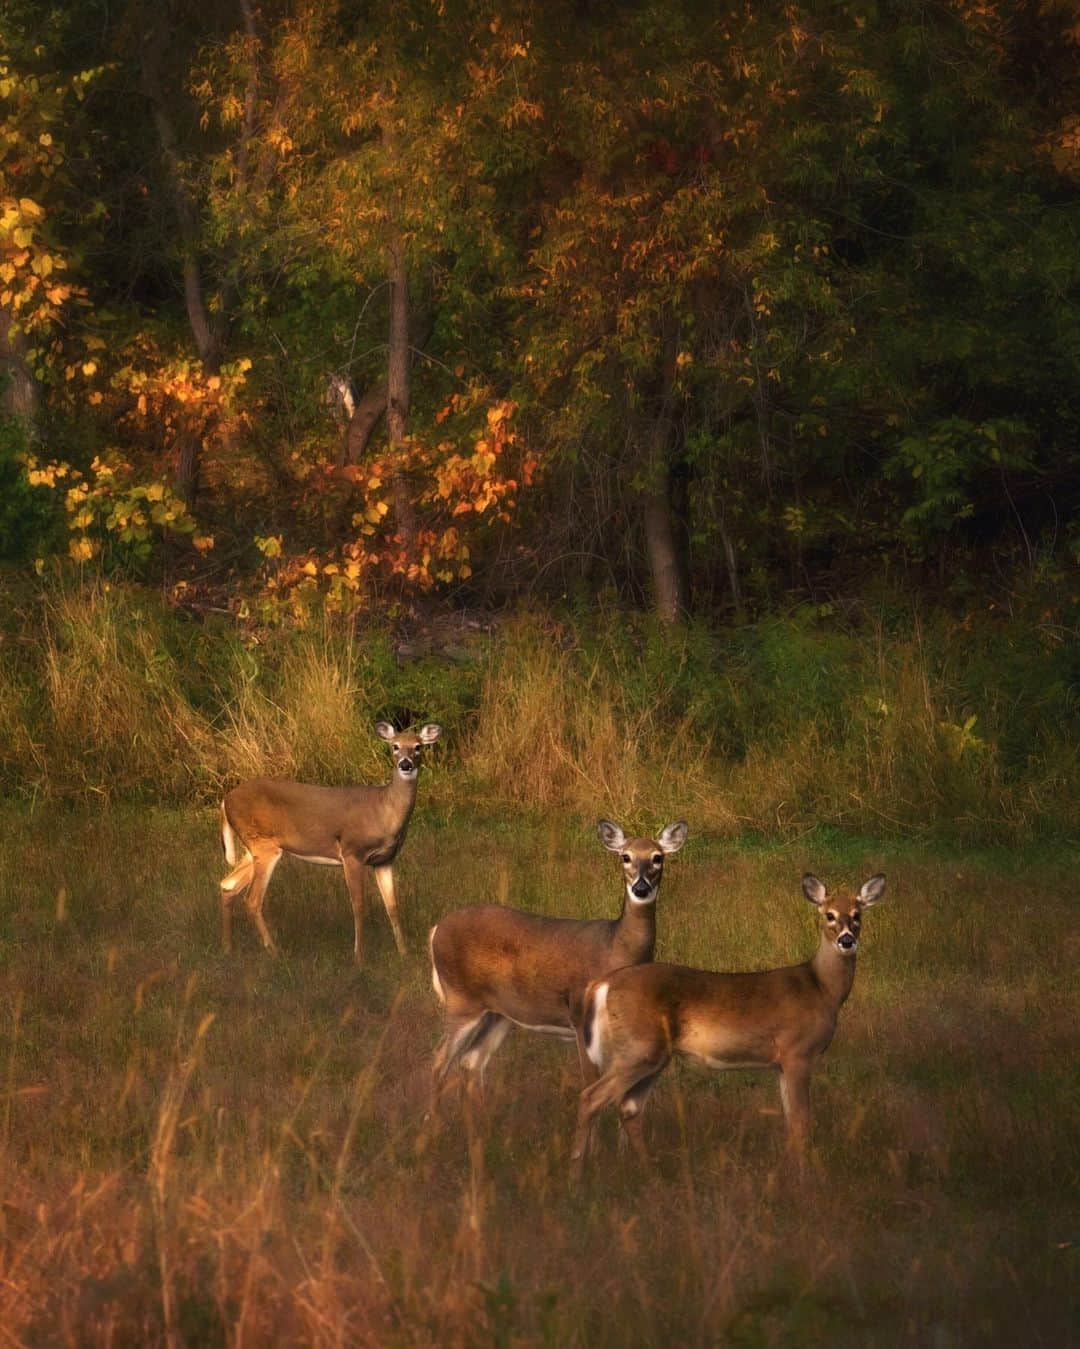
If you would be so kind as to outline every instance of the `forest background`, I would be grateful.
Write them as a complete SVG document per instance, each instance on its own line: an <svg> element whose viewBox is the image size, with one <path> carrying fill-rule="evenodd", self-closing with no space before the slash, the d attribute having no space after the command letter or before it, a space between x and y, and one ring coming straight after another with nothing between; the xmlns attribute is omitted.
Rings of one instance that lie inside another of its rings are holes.
<svg viewBox="0 0 1080 1349"><path fill-rule="evenodd" d="M729 779L710 823L774 827L787 818L1023 835L1067 827L1075 753L1063 731L1075 709L1075 564L1080 324L1077 313L1077 11L1059 0L888 5L484 4L23 3L11 0L0 28L0 324L5 418L0 429L0 539L6 591L0 767L10 787L34 797L204 797L249 767L348 777L374 763L365 724L373 716L441 715L460 768L499 758L499 789L542 803L573 793L583 747L621 782L677 761L704 804Z"/></svg>

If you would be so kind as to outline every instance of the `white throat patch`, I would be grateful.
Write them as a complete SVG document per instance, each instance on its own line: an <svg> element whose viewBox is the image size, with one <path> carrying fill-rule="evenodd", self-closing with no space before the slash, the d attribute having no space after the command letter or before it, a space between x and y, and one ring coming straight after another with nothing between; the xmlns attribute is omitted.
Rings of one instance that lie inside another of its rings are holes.
<svg viewBox="0 0 1080 1349"><path fill-rule="evenodd" d="M629 901L638 906L644 906L655 902L657 894L657 888L653 887L650 891L649 895L645 897L639 897L634 894L631 885L627 884L626 890Z"/></svg>

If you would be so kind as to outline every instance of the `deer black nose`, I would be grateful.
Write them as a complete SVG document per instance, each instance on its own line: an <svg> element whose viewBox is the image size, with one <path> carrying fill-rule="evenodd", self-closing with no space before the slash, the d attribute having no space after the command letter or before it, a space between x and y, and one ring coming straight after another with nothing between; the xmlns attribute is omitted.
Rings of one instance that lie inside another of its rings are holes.
<svg viewBox="0 0 1080 1349"><path fill-rule="evenodd" d="M646 880L639 878L631 888L634 895L639 898L644 898L649 895L651 888Z"/></svg>
<svg viewBox="0 0 1080 1349"><path fill-rule="evenodd" d="M400 760L400 767L403 772L411 772L414 766L412 760L406 757L405 757Z"/></svg>
<svg viewBox="0 0 1080 1349"><path fill-rule="evenodd" d="M838 945L845 950L850 950L854 948L856 944L856 939L851 933L844 933L838 939Z"/></svg>

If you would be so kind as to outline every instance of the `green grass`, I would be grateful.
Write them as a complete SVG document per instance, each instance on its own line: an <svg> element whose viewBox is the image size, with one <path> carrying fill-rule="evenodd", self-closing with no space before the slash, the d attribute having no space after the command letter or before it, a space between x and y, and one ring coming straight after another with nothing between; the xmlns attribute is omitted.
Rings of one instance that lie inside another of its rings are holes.
<svg viewBox="0 0 1080 1349"><path fill-rule="evenodd" d="M817 936L797 879L808 865L826 880L856 882L880 867L890 873L887 901L868 915L855 989L814 1089L815 1145L810 1175L800 1182L785 1169L776 1085L768 1074L668 1071L651 1100L645 1129L656 1167L646 1175L617 1148L610 1120L586 1182L576 1189L566 1175L578 1069L568 1047L515 1032L493 1061L483 1113L471 1123L455 1098L427 1122L427 1067L439 1024L423 953L428 926L450 907L497 898L545 912L611 914L620 902L615 867L588 829L553 818L524 825L440 813L421 804L397 871L410 957L400 962L371 886L366 968L351 967L351 915L340 874L285 861L271 884L266 914L284 955L264 956L241 909L234 957L219 954L216 883L223 871L212 812L9 813L0 818L0 1198L0 1323L7 1343L146 1343L164 1339L163 1291L178 1339L189 1344L271 1343L568 1345L1067 1344L1076 1324L1077 1156L1075 859L1066 854L949 851L823 831L766 846L696 837L669 866L660 900L660 956L721 968L763 967L808 956Z"/></svg>

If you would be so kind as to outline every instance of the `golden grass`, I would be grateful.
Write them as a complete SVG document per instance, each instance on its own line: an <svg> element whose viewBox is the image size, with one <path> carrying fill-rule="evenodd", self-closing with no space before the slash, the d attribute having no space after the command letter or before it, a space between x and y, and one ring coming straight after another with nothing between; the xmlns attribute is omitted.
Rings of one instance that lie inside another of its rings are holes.
<svg viewBox="0 0 1080 1349"><path fill-rule="evenodd" d="M946 854L819 835L751 854L697 833L670 866L660 901L660 955L718 967L761 967L806 956L816 935L797 877L809 865L829 881L888 870L888 900L868 916L856 986L815 1087L815 1157L803 1184L784 1170L776 1084L766 1075L669 1072L655 1090L645 1127L656 1168L646 1175L617 1150L609 1121L586 1183L574 1189L566 1175L578 1069L567 1047L515 1032L493 1061L484 1109L471 1124L451 1099L438 1122L425 1122L426 1069L439 1021L422 954L426 927L450 906L497 897L547 912L613 914L619 901L614 865L589 831L561 820L442 824L423 801L399 865L399 895L413 954L400 963L382 915L373 916L367 968L351 968L349 906L338 874L284 862L271 887L267 913L285 955L270 962L239 915L239 949L231 961L218 954L216 882L222 869L212 815L154 811L0 817L0 858L7 897L1 917L0 1322L6 1342L379 1345L1067 1344L1076 1321L1075 1059L1077 1014L1071 860Z"/></svg>
<svg viewBox="0 0 1080 1349"><path fill-rule="evenodd" d="M525 622L506 634L485 679L472 733L461 748L462 765L482 794L538 809L567 808L586 815L593 811L617 815L648 812L656 829L689 809L708 827L732 829L736 818L716 789L709 763L709 743L687 718L671 723L661 697L644 700L630 694L619 670L594 659L585 660L564 641L570 634Z"/></svg>
<svg viewBox="0 0 1080 1349"><path fill-rule="evenodd" d="M931 652L918 623L899 633L822 628L799 617L765 621L739 634L660 634L639 616L600 615L575 625L536 615L505 621L478 664L394 660L386 634L323 627L244 645L235 629L208 630L165 610L143 591L98 582L54 587L24 613L18 639L0 647L0 774L11 790L35 799L182 802L216 799L224 786L258 773L337 783L386 780L388 758L371 728L375 718L439 720L446 731L422 790L447 811L464 800L498 811L560 811L584 820L603 814L647 814L654 829L684 813L712 831L796 834L816 824L987 841L1068 835L1080 821L1076 741L996 681L993 649L970 642L951 663L976 672L960 683L938 644ZM1062 667L1037 652L1010 675L1017 687L1036 688L1042 675L1064 709Z"/></svg>
<svg viewBox="0 0 1080 1349"><path fill-rule="evenodd" d="M225 714L218 736L218 751L234 780L261 774L335 783L383 779L387 770L385 750L372 732L371 690L361 688L352 641L325 633L306 636L288 647L271 693L251 667L250 658L237 657L229 682Z"/></svg>

